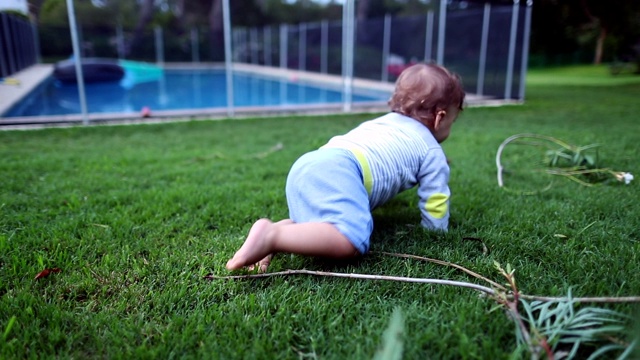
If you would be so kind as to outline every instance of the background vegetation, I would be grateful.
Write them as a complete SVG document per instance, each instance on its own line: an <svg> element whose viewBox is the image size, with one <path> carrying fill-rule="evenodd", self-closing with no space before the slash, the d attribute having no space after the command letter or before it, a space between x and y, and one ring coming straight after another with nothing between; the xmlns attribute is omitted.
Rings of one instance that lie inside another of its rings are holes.
<svg viewBox="0 0 640 360"><path fill-rule="evenodd" d="M524 356L525 350L517 348L514 323L501 311L490 311L497 303L471 290L448 286L297 276L240 281L203 279L208 274L227 275L224 264L242 242L252 222L259 217L283 218L288 215L282 188L289 168L297 157L376 114L269 118L127 126L104 126L0 132L0 350L0 358L281 358L371 359L395 307L405 314L405 358L501 359ZM603 143L601 156L604 166L639 174L640 137L637 128L639 82L632 76L611 78L604 67L566 70L532 71L525 105L465 109L444 146L451 163L452 210L450 231L444 235L420 229L415 192L409 191L375 212L376 225L371 254L350 262L335 262L289 255L276 256L269 271L303 269L477 281L454 269L416 260L388 257L375 252L399 252L440 259L462 265L496 281L503 281L493 266L494 261L514 266L520 290L527 294L565 296L570 289L575 296L639 296L640 188L636 182L587 188L568 181L559 181L550 191L531 197L508 193L497 187L494 158L498 145L511 134L531 132L554 136L576 144ZM600 305L637 318L640 309L633 304ZM627 345L638 332L632 320L619 341ZM46 268L62 270L38 280L33 278ZM598 347L585 346L580 353L580 359ZM263 153L281 142L283 150Z"/></svg>
<svg viewBox="0 0 640 360"><path fill-rule="evenodd" d="M640 50L640 2L633 0L534 0L533 9L530 63L533 67L564 64L623 61L638 61ZM147 0L134 2L126 0L75 0L75 7L80 26L96 28L111 36L119 25L134 32L133 38L129 39L128 52L143 44L143 32L151 29L152 25L162 25L186 33L192 27L207 27L212 34L222 34L222 13L221 0ZM284 23L293 24L323 20L340 20L342 15L342 5L337 2L317 2L309 0L286 1L282 0L230 0L232 18L235 26L262 26ZM52 45L71 47L47 35L59 28L62 35L68 32L65 0L29 0L32 15L42 30L41 35L46 41L42 42L44 57L51 56L50 52L61 51ZM356 0L358 20L380 18L386 14L397 15L413 15L423 13L438 5L440 1L408 0ZM512 4L513 0L490 0L494 3ZM221 36L213 35L214 45L222 40Z"/></svg>

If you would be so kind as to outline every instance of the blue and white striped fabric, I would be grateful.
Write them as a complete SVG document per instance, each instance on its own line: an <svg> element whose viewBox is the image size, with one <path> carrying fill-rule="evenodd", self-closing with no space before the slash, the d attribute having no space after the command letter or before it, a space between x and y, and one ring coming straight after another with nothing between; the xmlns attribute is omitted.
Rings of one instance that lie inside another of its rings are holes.
<svg viewBox="0 0 640 360"><path fill-rule="evenodd" d="M419 205L422 217L422 225L427 228L444 230L448 228L450 191L448 186L449 176L449 168L443 149L433 136L428 128L416 120L397 113L390 113L376 119L365 122L344 135L334 137L322 148L341 148L351 150L361 164L365 186L369 195L371 210L385 203L402 191L418 186Z"/></svg>

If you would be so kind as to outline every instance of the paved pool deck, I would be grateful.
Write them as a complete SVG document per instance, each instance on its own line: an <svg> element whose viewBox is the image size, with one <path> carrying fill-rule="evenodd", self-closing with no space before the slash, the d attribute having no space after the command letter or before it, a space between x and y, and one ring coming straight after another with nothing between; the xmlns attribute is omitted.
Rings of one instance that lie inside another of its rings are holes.
<svg viewBox="0 0 640 360"><path fill-rule="evenodd" d="M342 103L287 106L237 107L232 109L216 108L160 111L152 113L152 117L143 117L137 113L90 113L86 119L81 114L10 118L0 116L0 129L4 130L59 126L73 126L85 124L85 120L91 125L104 124L128 124L170 122L230 118L243 118L292 115L322 115L346 113L380 113L388 111L388 106L386 101L379 101L351 103L347 110ZM37 64L9 77L10 81L0 84L0 114L3 114L45 80L50 77L53 71L53 64ZM344 85L340 76L261 66L235 63L232 71L255 74L311 84L318 84L340 91ZM353 83L353 94L372 91L393 92L394 84L390 83L354 78ZM520 101L508 100L497 100L468 93L465 100L467 106L497 106L520 103ZM165 69L223 69L225 64L217 63L166 63Z"/></svg>
<svg viewBox="0 0 640 360"><path fill-rule="evenodd" d="M51 75L53 71L53 65L47 64L37 64L21 71L11 76L4 78L2 82L0 82L0 114L3 114L7 111Z"/></svg>

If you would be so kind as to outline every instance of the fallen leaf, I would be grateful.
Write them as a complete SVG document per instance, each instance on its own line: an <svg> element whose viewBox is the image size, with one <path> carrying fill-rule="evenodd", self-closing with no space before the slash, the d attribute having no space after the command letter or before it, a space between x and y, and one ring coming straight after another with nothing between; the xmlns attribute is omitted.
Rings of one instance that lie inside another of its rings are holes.
<svg viewBox="0 0 640 360"><path fill-rule="evenodd" d="M50 268L52 269L46 268L35 276L35 280L36 280L47 277L48 276L52 273L56 273L61 272L61 269L57 268Z"/></svg>

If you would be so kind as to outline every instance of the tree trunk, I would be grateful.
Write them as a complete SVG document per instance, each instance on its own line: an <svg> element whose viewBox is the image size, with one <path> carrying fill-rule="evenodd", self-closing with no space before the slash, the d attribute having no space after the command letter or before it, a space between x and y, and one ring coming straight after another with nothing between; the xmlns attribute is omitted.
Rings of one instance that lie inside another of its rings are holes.
<svg viewBox="0 0 640 360"><path fill-rule="evenodd" d="M604 44L605 41L607 36L607 29L601 26L600 29L600 33L597 39L595 52L594 59L594 64L598 65L602 63L603 52Z"/></svg>
<svg viewBox="0 0 640 360"><path fill-rule="evenodd" d="M359 0L358 3L357 12L356 16L358 21L362 21L366 19L368 14L369 6L369 0Z"/></svg>
<svg viewBox="0 0 640 360"><path fill-rule="evenodd" d="M139 18L134 31L132 39L129 43L126 49L126 56L130 55L131 49L135 48L142 39L144 30L151 20L154 10L154 0L143 0Z"/></svg>
<svg viewBox="0 0 640 360"><path fill-rule="evenodd" d="M602 20L592 14L591 10L586 0L581 0L580 2L582 9L584 13L591 22L593 24L600 29L600 32L597 39L595 52L593 60L594 64L601 64L602 60L604 44L607 34L607 30L602 24Z"/></svg>
<svg viewBox="0 0 640 360"><path fill-rule="evenodd" d="M209 20L210 38L212 46L212 61L219 61L224 60L224 44L223 21L222 4L222 0L212 0L212 4L211 9L209 13Z"/></svg>
<svg viewBox="0 0 640 360"><path fill-rule="evenodd" d="M210 29L212 33L221 32L223 28L222 4L222 0L212 0L212 4L211 9L209 15L209 19Z"/></svg>
<svg viewBox="0 0 640 360"><path fill-rule="evenodd" d="M179 25L183 30L188 30L186 29L187 23L186 24L185 2L187 0L178 0L176 3L175 14L177 21Z"/></svg>
<svg viewBox="0 0 640 360"><path fill-rule="evenodd" d="M44 2L44 0L34 0L28 2L28 10L30 19L35 23L38 23L40 11L42 6Z"/></svg>

